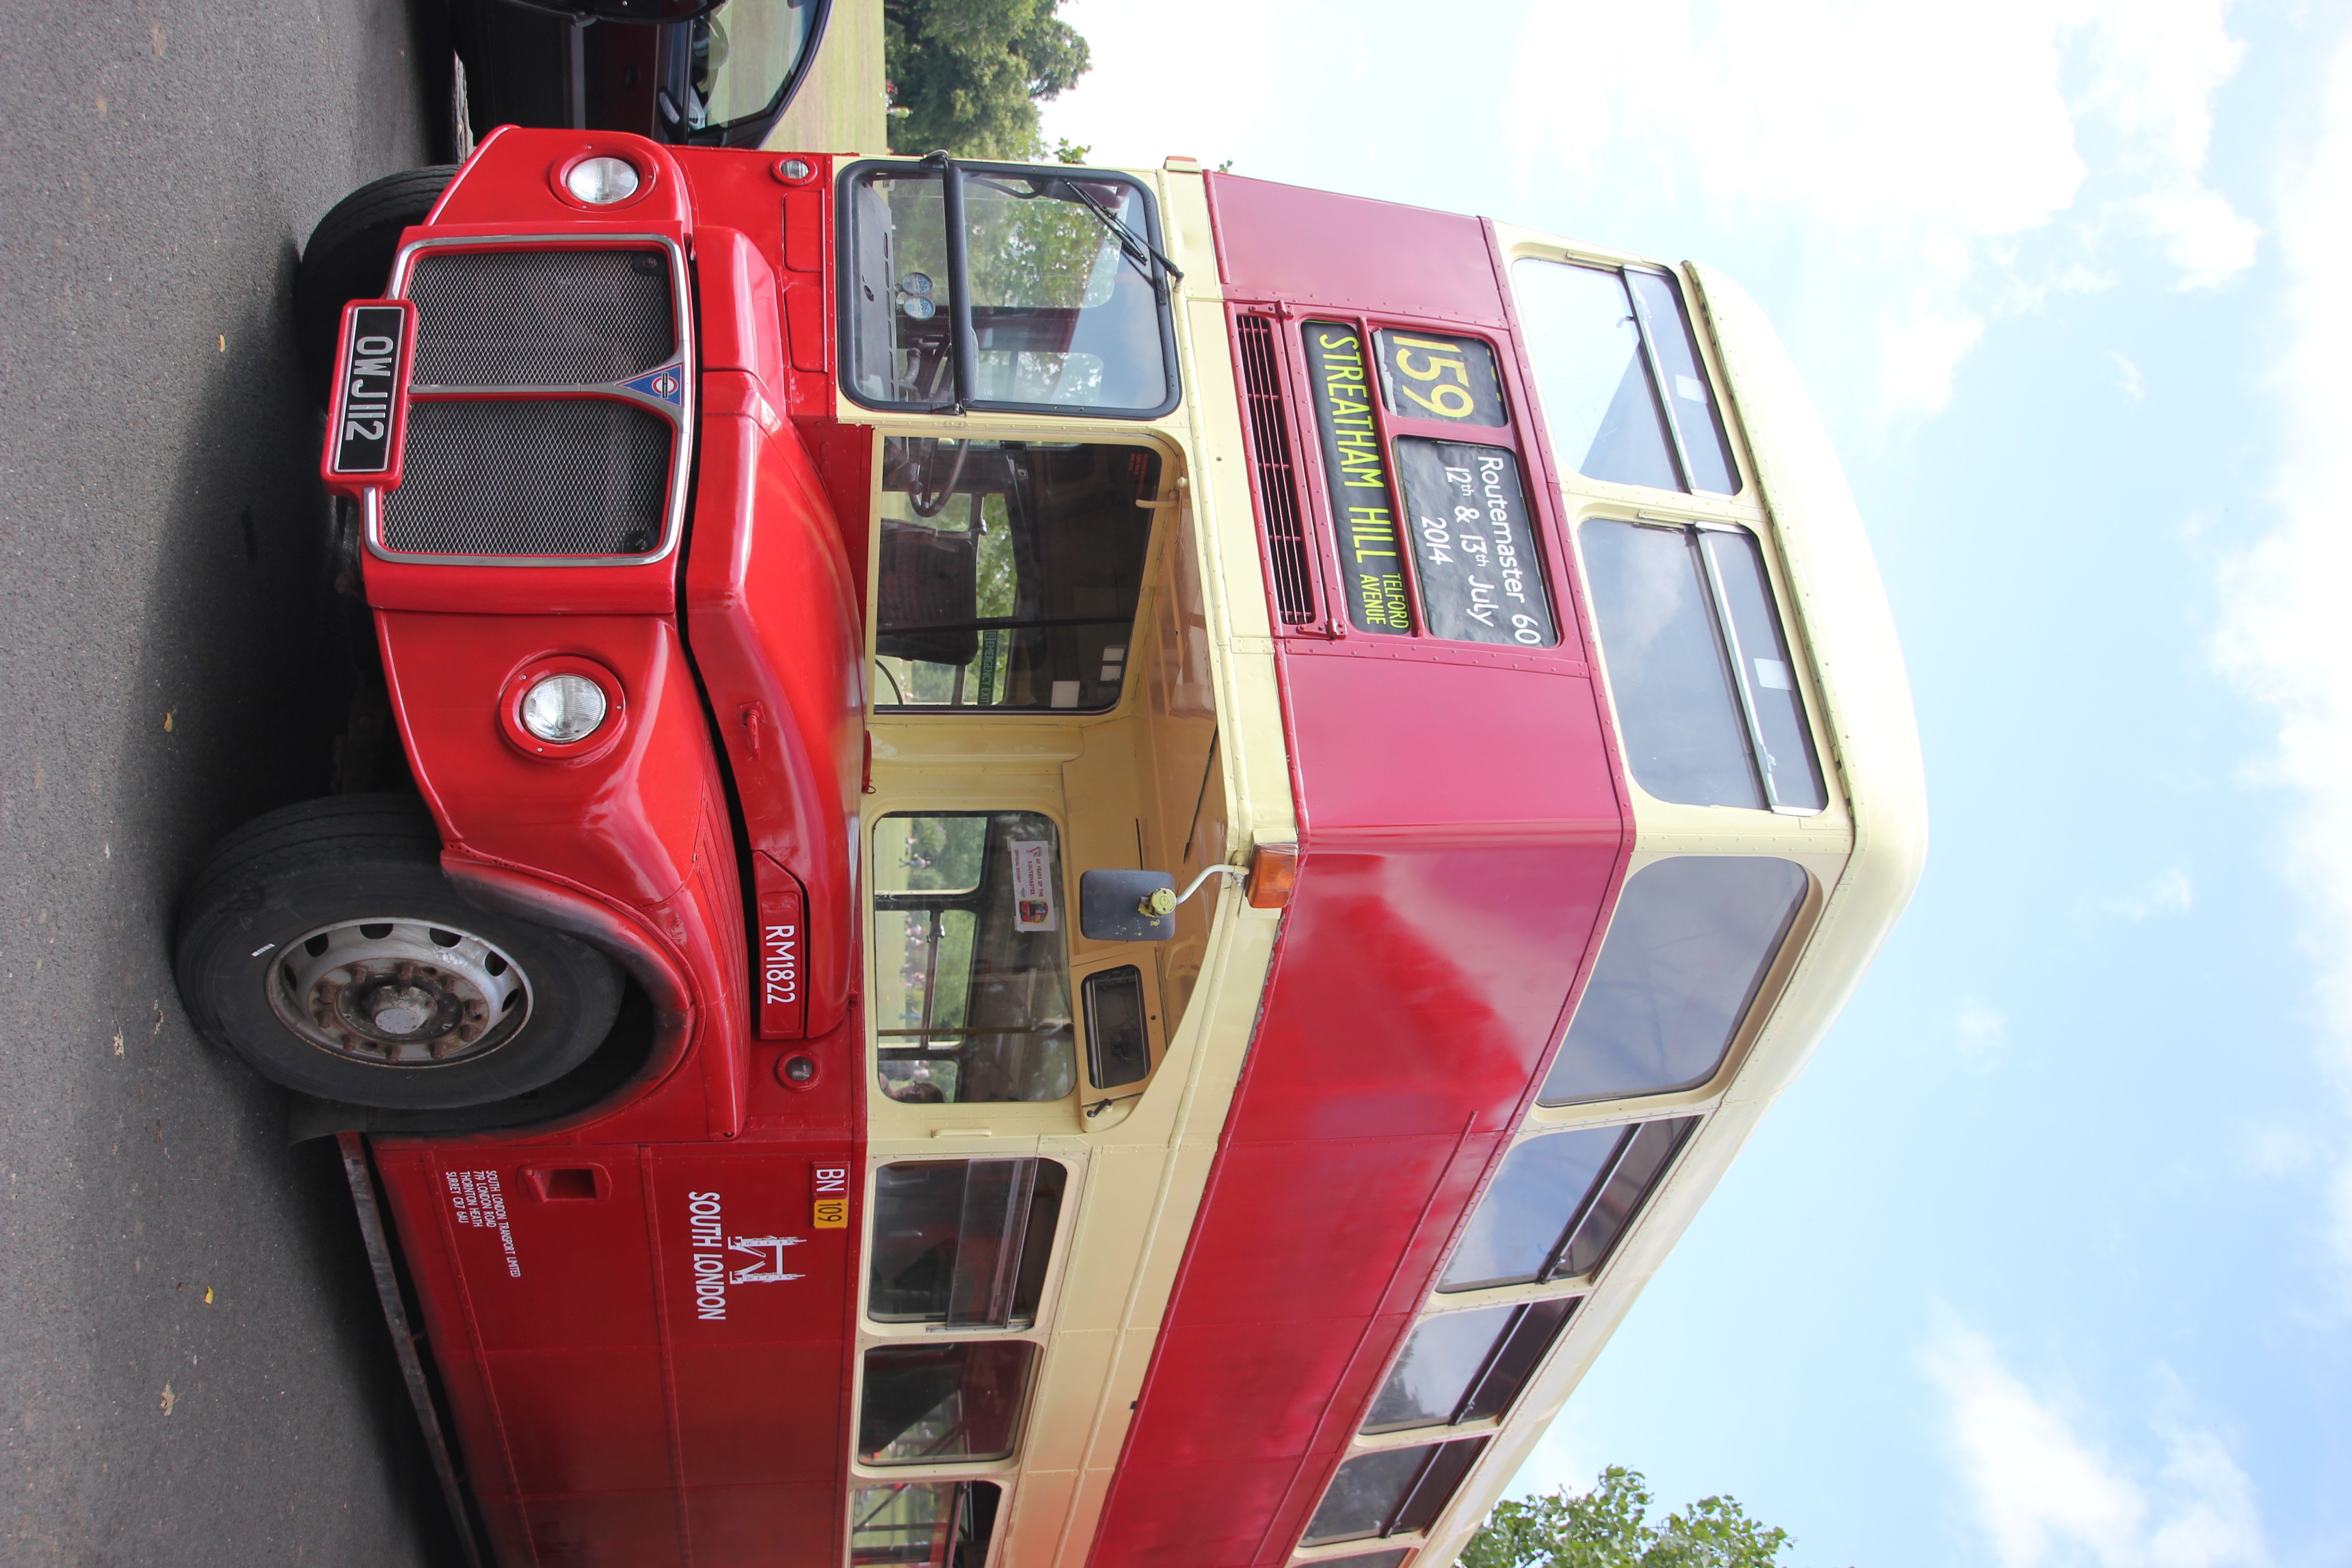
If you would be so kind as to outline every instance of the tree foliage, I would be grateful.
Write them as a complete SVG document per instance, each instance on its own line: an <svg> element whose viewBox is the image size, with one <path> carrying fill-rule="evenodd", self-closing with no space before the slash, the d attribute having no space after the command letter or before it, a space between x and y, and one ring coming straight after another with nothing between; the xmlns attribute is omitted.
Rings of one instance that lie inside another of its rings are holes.
<svg viewBox="0 0 2352 1568"><path fill-rule="evenodd" d="M919 155L938 149L975 158L1030 159L1043 152L1036 104L1071 87L1090 66L1086 40L1055 14L1059 0L884 0L886 64L891 104L887 129L891 151Z"/></svg>
<svg viewBox="0 0 2352 1568"><path fill-rule="evenodd" d="M1708 1497L1653 1524L1647 1516L1653 1497L1640 1472L1612 1466L1603 1471L1591 1491L1572 1495L1564 1489L1547 1496L1499 1503L1460 1557L1461 1568L1778 1568L1790 1538L1785 1531L1752 1521L1731 1498Z"/></svg>

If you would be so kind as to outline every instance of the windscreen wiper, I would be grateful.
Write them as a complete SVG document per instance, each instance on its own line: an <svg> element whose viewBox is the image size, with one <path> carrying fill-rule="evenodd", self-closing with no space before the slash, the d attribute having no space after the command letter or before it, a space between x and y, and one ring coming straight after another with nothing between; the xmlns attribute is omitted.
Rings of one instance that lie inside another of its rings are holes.
<svg viewBox="0 0 2352 1568"><path fill-rule="evenodd" d="M1161 278L1144 265L1146 258L1157 264L1171 281L1181 283L1184 274L1164 254L1150 245L1148 239L1108 207L1080 182L1072 180L1066 182L1104 225L1120 241L1123 255L1153 286L1157 293L1161 287Z"/></svg>
<svg viewBox="0 0 2352 1568"><path fill-rule="evenodd" d="M1140 233L1126 222L1076 178L1056 178L1040 182L1034 181L1025 192L984 176L971 175L978 183L1018 200L1030 201L1046 195L1051 186L1066 185L1120 244L1122 255L1158 291L1162 287L1161 272L1171 280L1181 283L1185 274ZM1160 272L1155 272L1150 264L1156 264ZM943 154L932 154L944 162Z"/></svg>

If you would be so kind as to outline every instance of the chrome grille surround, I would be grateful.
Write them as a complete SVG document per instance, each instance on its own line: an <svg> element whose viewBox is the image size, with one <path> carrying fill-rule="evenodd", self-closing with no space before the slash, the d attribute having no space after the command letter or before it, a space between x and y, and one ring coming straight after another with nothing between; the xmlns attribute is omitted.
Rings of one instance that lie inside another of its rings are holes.
<svg viewBox="0 0 2352 1568"><path fill-rule="evenodd" d="M370 554L404 564L622 567L659 561L676 549L685 523L696 413L691 292L684 250L671 236L647 234L561 234L425 238L401 248L388 294L419 304L418 350L409 393L409 450L399 491L368 493L363 518ZM643 276L614 253L659 256L667 278L665 323L646 319L655 291L623 280L616 290L597 285ZM634 371L625 369L667 340L667 356ZM675 401L647 390L667 373ZM467 375L466 382L426 381L426 373ZM477 283L470 299L451 286ZM448 330L433 344L436 319ZM563 381L564 374L614 379ZM494 260L538 256L545 262Z"/></svg>
<svg viewBox="0 0 2352 1568"><path fill-rule="evenodd" d="M508 250L444 247L419 254L410 269L404 293L418 308L414 385L455 387L605 385L625 382L674 360L677 348L666 261L657 252L638 248Z"/></svg>

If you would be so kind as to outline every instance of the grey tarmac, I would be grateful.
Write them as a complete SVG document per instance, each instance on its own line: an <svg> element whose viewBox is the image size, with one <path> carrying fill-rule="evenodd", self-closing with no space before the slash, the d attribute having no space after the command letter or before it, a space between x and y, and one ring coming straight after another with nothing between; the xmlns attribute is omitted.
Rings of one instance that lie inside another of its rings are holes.
<svg viewBox="0 0 2352 1568"><path fill-rule="evenodd" d="M300 240L343 192L378 174L431 160L425 42L404 5L379 0L7 4L0 16L0 1563L404 1565L454 1561L390 1354L331 1145L286 1146L281 1097L190 1032L167 964L172 899L212 839L247 816L322 790L339 693L320 595L322 499L315 476L320 422L295 374L287 288Z"/></svg>

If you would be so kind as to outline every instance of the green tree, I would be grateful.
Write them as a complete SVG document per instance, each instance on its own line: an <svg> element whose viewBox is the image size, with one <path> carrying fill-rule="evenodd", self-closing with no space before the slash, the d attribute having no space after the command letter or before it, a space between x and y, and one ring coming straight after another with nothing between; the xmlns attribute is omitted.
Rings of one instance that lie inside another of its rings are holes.
<svg viewBox="0 0 2352 1568"><path fill-rule="evenodd" d="M886 69L889 81L888 136L891 151L919 155L938 149L976 158L1030 159L1043 153L1036 104L1071 87L1090 66L1086 40L1055 14L1059 0L884 0Z"/></svg>
<svg viewBox="0 0 2352 1568"><path fill-rule="evenodd" d="M1647 1516L1653 1498L1641 1473L1613 1465L1602 1472L1592 1490L1574 1495L1563 1489L1543 1497L1500 1502L1458 1559L1463 1568L1777 1568L1790 1538L1785 1531L1750 1520L1735 1500L1709 1497L1654 1524Z"/></svg>

